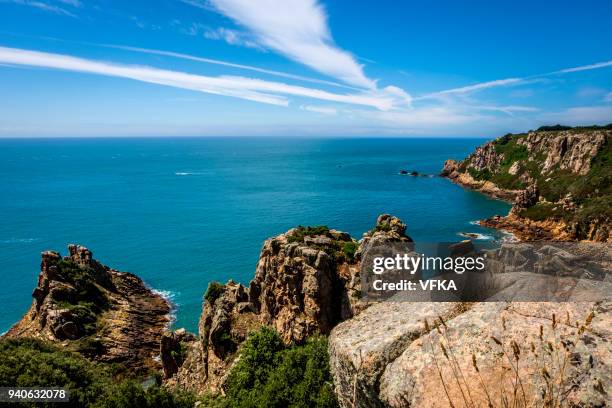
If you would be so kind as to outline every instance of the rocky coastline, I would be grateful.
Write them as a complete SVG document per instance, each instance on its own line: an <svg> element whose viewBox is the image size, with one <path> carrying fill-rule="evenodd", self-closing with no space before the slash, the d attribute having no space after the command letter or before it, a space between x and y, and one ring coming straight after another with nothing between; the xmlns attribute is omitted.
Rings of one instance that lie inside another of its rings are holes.
<svg viewBox="0 0 612 408"><path fill-rule="evenodd" d="M33 303L24 316L4 334L3 339L28 337L56 343L69 350L76 351L96 361L107 363L116 363L136 374L143 374L150 370L157 370L161 367L158 359L160 352L160 340L169 323L170 304L161 296L146 286L142 280L133 274L112 269L95 260L91 251L86 247L70 244L68 248L68 255L63 257L57 251L42 252L41 268L37 285L33 292Z"/></svg>
<svg viewBox="0 0 612 408"><path fill-rule="evenodd" d="M475 190L494 198L512 203L512 208L507 216L496 216L480 221L482 226L504 230L525 241L539 240L612 242L612 217L610 213L612 194L610 187L612 180L612 167L609 162L612 155L612 130L607 126L553 131L541 130L515 135L510 134L486 143L462 161L446 160L440 175L463 187Z"/></svg>

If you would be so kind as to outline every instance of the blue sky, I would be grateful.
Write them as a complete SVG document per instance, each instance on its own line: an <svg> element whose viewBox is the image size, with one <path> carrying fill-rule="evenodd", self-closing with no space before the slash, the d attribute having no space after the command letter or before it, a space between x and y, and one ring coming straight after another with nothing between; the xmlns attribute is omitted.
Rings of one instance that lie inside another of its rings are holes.
<svg viewBox="0 0 612 408"><path fill-rule="evenodd" d="M608 1L430 1L426 2L281 0L162 0L152 1L70 0L0 0L0 136L150 136L191 135L476 136L490 137L556 123L576 125L612 123L612 3Z"/></svg>

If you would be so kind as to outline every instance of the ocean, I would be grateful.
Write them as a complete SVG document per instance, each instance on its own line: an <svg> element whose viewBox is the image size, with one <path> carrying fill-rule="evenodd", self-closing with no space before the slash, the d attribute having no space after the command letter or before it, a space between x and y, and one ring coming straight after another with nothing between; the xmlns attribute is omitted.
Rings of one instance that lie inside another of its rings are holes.
<svg viewBox="0 0 612 408"><path fill-rule="evenodd" d="M440 177L410 177L397 174L402 169L431 175L438 174L446 158L462 159L483 143L484 139L418 138L357 139L329 138L246 138L156 138L0 139L0 274L0 332L7 330L29 307L38 276L41 251L51 249L66 253L67 243L78 243L90 248L99 261L116 269L135 273L155 289L169 296L176 306L174 326L196 331L204 293L210 281L231 279L247 284L253 276L263 240L298 225L325 225L348 232L357 238L374 225L377 215L390 212L408 223L407 234L418 242L459 241L461 231L482 234L484 239L499 239L500 233L472 224L474 220L508 212L509 205L463 189Z"/></svg>

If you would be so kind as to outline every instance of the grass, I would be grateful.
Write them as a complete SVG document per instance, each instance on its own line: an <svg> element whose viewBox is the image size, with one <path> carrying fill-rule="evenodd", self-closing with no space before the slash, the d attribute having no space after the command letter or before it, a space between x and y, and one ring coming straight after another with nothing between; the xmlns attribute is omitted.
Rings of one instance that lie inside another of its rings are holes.
<svg viewBox="0 0 612 408"><path fill-rule="evenodd" d="M582 360L576 352L579 346L584 343L582 335L589 330L594 315L591 311L582 322L572 322L568 312L563 324L569 328L565 336L560 331L560 319L553 313L550 319L550 327L539 326L538 331L529 337L537 339L528 343L524 337L516 341L511 335L504 318L501 319L501 333L500 337L492 336L487 341L490 353L479 359L474 352L469 356L458 356L453 347L451 339L455 338L444 320L440 317L430 324L426 319L424 323L425 334L423 344L424 352L429 354L448 403L452 407L529 408L541 407L554 408L561 408L573 406L568 395L580 384L581 370L588 372L593 363L592 359ZM403 399L407 408L411 403L409 396ZM596 382L594 388L604 390L600 382Z"/></svg>

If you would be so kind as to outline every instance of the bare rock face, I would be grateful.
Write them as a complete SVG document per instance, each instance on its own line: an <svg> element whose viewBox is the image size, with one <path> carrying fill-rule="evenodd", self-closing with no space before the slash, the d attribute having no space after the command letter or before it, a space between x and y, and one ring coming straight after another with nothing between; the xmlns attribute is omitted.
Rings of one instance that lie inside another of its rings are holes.
<svg viewBox="0 0 612 408"><path fill-rule="evenodd" d="M161 335L169 322L168 315L170 308L166 300L149 289L142 280L132 274L111 269L95 260L90 250L82 246L68 245L69 256L63 257L55 251L43 251L38 284L33 293L34 300L28 312L4 336L8 338L21 337L33 337L61 343L67 347L99 361L121 363L136 371L159 367L155 359L159 352Z"/></svg>
<svg viewBox="0 0 612 408"><path fill-rule="evenodd" d="M591 160L603 146L605 143L608 132L602 130L589 133L588 137L579 131L571 130L559 132L530 132L527 137L516 142L524 146L531 152L535 154L541 153L546 156L542 169L544 173L550 172L556 166L563 170L567 170L578 175L585 175L589 172L591 164Z"/></svg>
<svg viewBox="0 0 612 408"><path fill-rule="evenodd" d="M515 212L532 207L538 202L539 198L539 190L537 185L531 185L526 189L520 192L515 199L512 211Z"/></svg>
<svg viewBox="0 0 612 408"><path fill-rule="evenodd" d="M399 407L498 406L504 398L509 406L550 406L555 399L562 406L600 407L609 405L611 401L612 373L608 367L612 358L612 346L609 341L612 331L612 303L608 300L611 287L608 277L603 279L583 292L577 292L566 302L499 302L456 303L387 301L373 305L358 315L336 326L331 332L329 341L330 363L337 396L341 407ZM545 283L554 278L548 273L561 273L557 268L531 273L522 272L527 261L522 244L500 250L500 263L508 273L499 273L504 293L537 298L542 289L554 296L565 296L568 287L564 284L553 286ZM543 255L571 259L577 256L569 247L561 251L545 245L540 250ZM575 248L588 251L587 259L598 259L594 248L587 246ZM604 267L609 271L609 253ZM550 267L558 264L546 262ZM605 245L596 250L606 250Z"/></svg>
<svg viewBox="0 0 612 408"><path fill-rule="evenodd" d="M564 130L542 130L514 135L510 134L486 143L462 161L446 160L441 175L464 187L479 191L489 196L511 202L513 206L508 217L484 219L482 225L503 229L517 234L518 239L533 240L549 239L558 240L586 240L604 242L612 242L612 221L607 207L610 200L609 185L610 174L608 158L612 141L612 129L595 127ZM538 207L532 211L524 211L533 207Z"/></svg>
<svg viewBox="0 0 612 408"><path fill-rule="evenodd" d="M359 274L361 257L372 242L412 241L405 235L406 225L396 217L381 214L374 229L364 235L359 244L346 233L324 227L298 227L264 242L254 277L248 288L232 281L224 285L211 285L207 293L199 326L199 340L190 346L186 359L176 374L166 383L175 384L199 393L207 391L222 393L224 382L248 333L265 325L276 329L286 344L301 343L314 333L328 334L337 324L353 316L370 305L361 300L361 288Z"/></svg>

